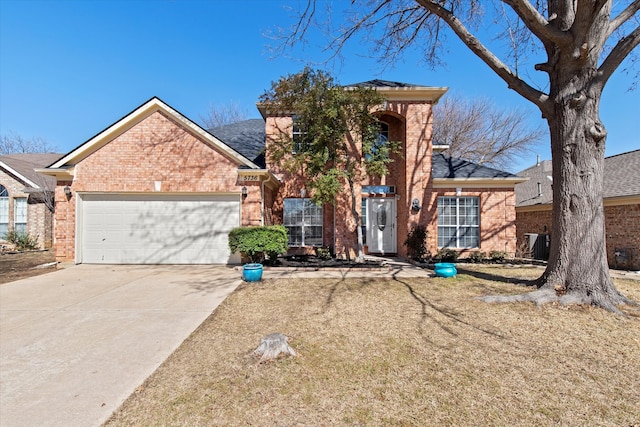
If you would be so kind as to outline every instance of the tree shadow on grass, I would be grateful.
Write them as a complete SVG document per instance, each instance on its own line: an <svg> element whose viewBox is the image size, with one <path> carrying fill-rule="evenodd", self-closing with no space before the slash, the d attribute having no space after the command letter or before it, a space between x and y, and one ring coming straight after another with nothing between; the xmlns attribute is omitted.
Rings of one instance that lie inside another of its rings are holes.
<svg viewBox="0 0 640 427"><path fill-rule="evenodd" d="M446 307L441 307L436 305L430 301L423 295L417 292L411 284L395 275L392 276L394 281L406 287L410 294L421 306L421 311L422 323L429 319L436 323L442 330L454 336L458 337L459 335L454 331L436 318L428 313L429 309L438 313L450 320L458 324L468 327L485 334L498 338L505 338L502 334L477 326L463 319L459 313Z"/></svg>
<svg viewBox="0 0 640 427"><path fill-rule="evenodd" d="M519 286L532 287L537 287L537 279L529 279L513 277L508 276L504 275L493 274L485 272L476 271L463 268L457 267L458 274L463 274L471 276L480 279L490 281L505 283L511 284Z"/></svg>

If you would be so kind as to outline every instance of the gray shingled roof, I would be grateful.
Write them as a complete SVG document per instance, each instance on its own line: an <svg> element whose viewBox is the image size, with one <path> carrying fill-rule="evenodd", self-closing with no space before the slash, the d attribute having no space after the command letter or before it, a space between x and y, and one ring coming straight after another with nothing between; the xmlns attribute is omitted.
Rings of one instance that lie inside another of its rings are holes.
<svg viewBox="0 0 640 427"><path fill-rule="evenodd" d="M63 156L63 154L55 153L17 153L0 156L0 161L19 174L23 177L33 182L41 188L46 188L50 189L55 188L56 182L56 177L43 175L35 171L34 169L43 168L54 162ZM12 175L27 187L31 187L25 181L8 171L6 172Z"/></svg>
<svg viewBox="0 0 640 427"><path fill-rule="evenodd" d="M432 156L432 164L433 178L516 178L517 176L511 173L488 167L471 162L463 159L450 157L441 153L434 153Z"/></svg>
<svg viewBox="0 0 640 427"><path fill-rule="evenodd" d="M266 166L264 154L265 144L265 122L261 119L251 119L210 129L208 131L230 147L244 156L257 165L264 168Z"/></svg>
<svg viewBox="0 0 640 427"><path fill-rule="evenodd" d="M548 204L552 202L552 190L551 186L552 182L550 178L552 174L552 165L550 160L545 160L537 164L518 173L519 176L531 178L528 181L515 185L516 206L525 206L541 204ZM540 183L540 195L539 197L538 184Z"/></svg>
<svg viewBox="0 0 640 427"><path fill-rule="evenodd" d="M640 150L633 151L604 158L604 191L603 195L605 199L610 198L640 195ZM552 190L551 186L552 164L550 160L545 160L518 173L519 176L530 177L529 181L516 185L515 189L516 197L516 207L544 204L550 204L552 200ZM538 196L538 181L541 185L541 196Z"/></svg>

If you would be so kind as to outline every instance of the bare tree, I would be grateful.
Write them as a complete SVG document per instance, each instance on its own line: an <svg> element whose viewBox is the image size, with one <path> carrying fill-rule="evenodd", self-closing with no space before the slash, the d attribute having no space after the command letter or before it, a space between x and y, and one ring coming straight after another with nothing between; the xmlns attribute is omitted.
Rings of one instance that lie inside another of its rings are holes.
<svg viewBox="0 0 640 427"><path fill-rule="evenodd" d="M210 104L209 110L206 115L200 117L201 121L206 129L210 129L238 122L247 119L249 115L248 114L247 109L232 101L231 103L223 105L214 103Z"/></svg>
<svg viewBox="0 0 640 427"><path fill-rule="evenodd" d="M57 151L56 147L52 145L41 137L25 138L12 131L11 131L6 135L0 136L0 155L3 155L19 153L47 153Z"/></svg>
<svg viewBox="0 0 640 427"><path fill-rule="evenodd" d="M522 109L503 110L499 108L486 98L466 99L458 95L444 97L434 108L434 121L433 138L434 144L446 145L450 147L444 152L454 157L462 158L480 164L493 167L507 169L520 157L530 152L533 146L542 141L545 132L539 127L533 129L529 123L528 114Z"/></svg>
<svg viewBox="0 0 640 427"><path fill-rule="evenodd" d="M513 90L536 106L547 121L551 142L553 177L552 239L548 266L539 281L540 289L527 297L531 300L541 302L558 300L562 303L588 303L619 313L618 305L632 303L614 287L607 264L602 193L606 131L599 115L600 100L605 85L627 57L635 64L634 50L640 42L639 0L614 1L610 0L486 0L373 0L365 2L352 2L347 12L346 25L336 30L328 43L328 49L338 55L348 41L361 36L368 41L374 54L388 65L409 49L420 49L430 65L438 65L447 46L446 37L452 33ZM308 0L306 7L300 10L299 20L284 36L281 46L286 49L304 40L312 25L318 25L324 32L331 31L331 20L323 21L314 0ZM527 54L532 51L545 56L544 63L529 64ZM546 82L541 86L520 70L530 70ZM485 33L498 34L498 44L495 37L480 38Z"/></svg>

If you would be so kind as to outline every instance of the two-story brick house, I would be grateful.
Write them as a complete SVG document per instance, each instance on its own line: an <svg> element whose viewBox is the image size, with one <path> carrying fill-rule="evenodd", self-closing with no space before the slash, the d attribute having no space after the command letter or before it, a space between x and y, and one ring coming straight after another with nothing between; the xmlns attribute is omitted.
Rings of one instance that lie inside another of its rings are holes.
<svg viewBox="0 0 640 427"><path fill-rule="evenodd" d="M356 226L347 192L342 193L333 205L317 206L310 201L302 176L293 176L269 161L268 151L276 139L276 132L292 131L292 116L271 114L263 105L258 105L263 117L207 131L157 98L153 98L117 122L66 155L42 172L57 176L55 242L57 259L96 263L228 263L239 262L238 254L229 254L227 235L231 227L282 223L289 229L290 245L295 248L331 247L338 256L351 257L357 247ZM402 152L394 156L388 177L364 182L357 190L368 253L406 255L405 239L411 227L420 224L427 226L429 248L433 253L440 247L451 247L461 250L503 251L513 254L516 246L514 185L524 179L511 174L442 155L432 143L432 107L447 89L376 80L360 84L377 88L387 99L379 112L381 131L391 140L402 142Z"/></svg>

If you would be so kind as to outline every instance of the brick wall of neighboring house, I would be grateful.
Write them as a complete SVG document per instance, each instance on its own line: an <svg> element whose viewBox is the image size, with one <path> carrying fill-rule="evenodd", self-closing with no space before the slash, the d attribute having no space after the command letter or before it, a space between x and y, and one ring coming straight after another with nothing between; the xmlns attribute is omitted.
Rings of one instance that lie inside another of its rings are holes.
<svg viewBox="0 0 640 427"><path fill-rule="evenodd" d="M46 206L46 204L41 202L35 194L24 192L25 186L22 182L18 181L12 176L0 170L0 182L7 190L9 194L9 231L13 231L15 218L14 217L15 211L14 198L27 198L27 233L33 237L37 237L38 247L42 249L49 249L52 245L52 221L53 215Z"/></svg>
<svg viewBox="0 0 640 427"><path fill-rule="evenodd" d="M518 209L516 213L517 235L517 246L519 254L528 258L529 242L526 234L551 234L551 214L552 214L550 206L549 206L538 211L523 211Z"/></svg>
<svg viewBox="0 0 640 427"><path fill-rule="evenodd" d="M242 187L247 186L248 196L242 201L242 225L260 225L261 211L260 184L238 181L238 165L187 131L161 112L155 112L150 115L94 152L76 165L73 182L58 182L56 190L55 243L56 256L59 260L72 261L75 255L75 214L76 192L132 192L155 193L154 181L162 181L161 192L186 193L196 192L205 193L240 193ZM63 189L66 184L70 187L73 194L69 200L65 195Z"/></svg>
<svg viewBox="0 0 640 427"><path fill-rule="evenodd" d="M622 205L612 206L605 206L605 222L607 245L607 256L610 267L615 268L634 270L640 270L640 203ZM616 256L616 250L618 250L618 256Z"/></svg>
<svg viewBox="0 0 640 427"><path fill-rule="evenodd" d="M635 270L640 270L640 204L610 205L605 202L605 221L608 263L611 268L617 268ZM546 209L537 211L526 211L518 210L517 215L517 224L518 248L527 246L526 233L549 234L551 229L551 210L548 206ZM619 255L614 254L618 248Z"/></svg>

